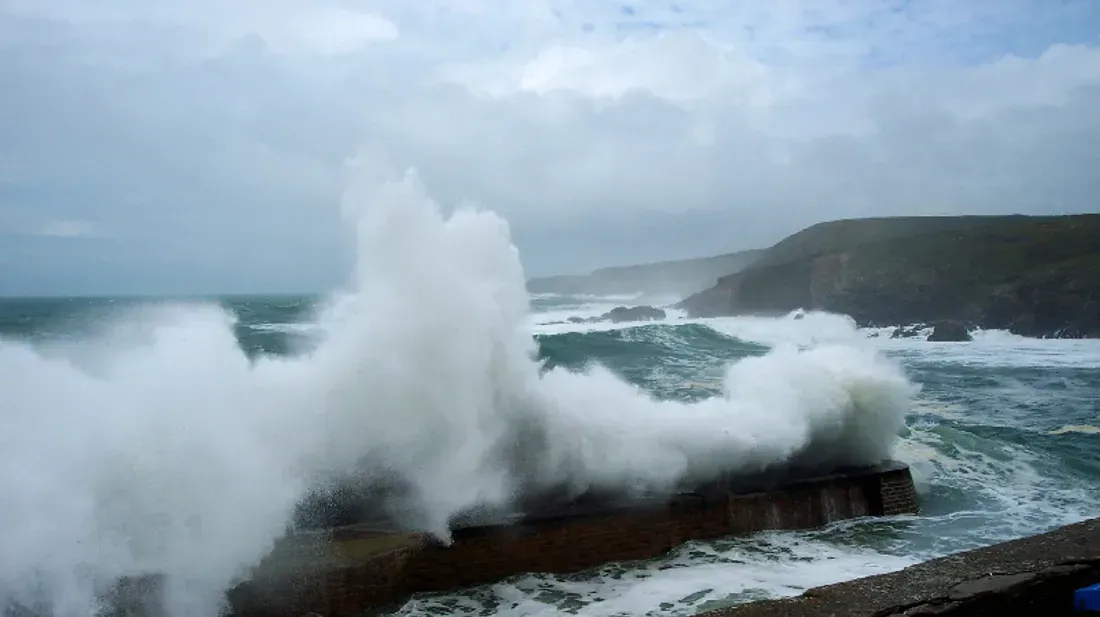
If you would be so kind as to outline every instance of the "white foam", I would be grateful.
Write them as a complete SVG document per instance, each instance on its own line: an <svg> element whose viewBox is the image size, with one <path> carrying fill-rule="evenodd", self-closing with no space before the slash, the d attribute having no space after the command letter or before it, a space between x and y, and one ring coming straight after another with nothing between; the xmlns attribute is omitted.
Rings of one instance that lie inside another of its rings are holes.
<svg viewBox="0 0 1100 617"><path fill-rule="evenodd" d="M692 404L657 401L598 367L578 375L558 368L541 375L530 330L523 273L505 222L491 213L463 208L444 219L413 173L397 177L381 167L361 165L344 204L358 234L360 257L351 285L324 305L315 321L319 340L307 355L250 361L237 345L230 317L220 307L182 304L137 310L99 336L45 353L19 343L0 346L0 505L0 596L42 608L59 617L94 614L94 593L122 575L166 574L169 616L216 614L224 589L266 554L289 522L292 508L310 486L372 461L397 472L415 488L407 506L417 526L446 537L448 520L454 513L481 503L508 504L520 487L569 483L576 487L667 488L685 475L732 467L754 467L798 455L822 461L874 460L889 453L914 390L897 366L872 350L832 345L801 351L790 346L734 364L727 373L721 395Z"/></svg>
<svg viewBox="0 0 1100 617"><path fill-rule="evenodd" d="M951 364L1005 368L1054 368L1059 367L1100 368L1100 339L1037 339L1018 336L1002 331L978 331L973 334L974 340L969 342L929 342L917 339L875 339L882 350L901 351L918 355L925 359Z"/></svg>
<svg viewBox="0 0 1100 617"><path fill-rule="evenodd" d="M289 334L308 335L317 333L318 330L316 324L304 323L276 323L265 323L253 324L248 327L253 330L284 333Z"/></svg>
<svg viewBox="0 0 1100 617"><path fill-rule="evenodd" d="M1100 427L1092 425L1064 425L1056 430L1049 431L1049 434L1054 435L1061 435L1074 433L1086 435L1100 435Z"/></svg>
<svg viewBox="0 0 1100 617"><path fill-rule="evenodd" d="M854 321L847 316L816 311L804 311L798 310L781 317L757 317L749 316L716 318L699 320L722 334L742 340L754 342L769 346L790 345L805 347L828 343L841 343L849 345L861 345L866 337L861 336Z"/></svg>
<svg viewBox="0 0 1100 617"><path fill-rule="evenodd" d="M692 615L701 610L759 599L794 596L810 588L901 569L918 561L915 557L884 554L871 550L811 539L798 534L763 533L749 539L709 543L691 543L676 550L666 557L628 566L617 564L569 578L533 575L455 594L441 594L416 597L396 614L409 617L442 614L464 615L487 614L501 617L539 615L559 615L565 612L583 617L599 617L621 615Z"/></svg>
<svg viewBox="0 0 1100 617"><path fill-rule="evenodd" d="M894 327L856 329L854 322L848 316L816 311L796 311L777 317L737 316L710 318L688 318L683 310L665 308L667 319L651 322L547 323L567 321L571 317L589 318L598 316L614 306L610 304L594 304L555 310L552 314L539 314L532 318L532 330L539 334L610 331L652 324L674 325L703 324L726 336L767 346L788 345L807 347L827 343L841 343L852 346L872 346L885 352L899 352L939 363L997 368L1055 368L1059 367L1100 368L1100 339L1043 339L1024 337L1000 330L977 330L972 332L973 342L930 342L925 340L932 328L919 329L915 337L893 339Z"/></svg>
<svg viewBox="0 0 1100 617"><path fill-rule="evenodd" d="M547 323L567 321L569 317L589 318L601 315L612 307L605 304L593 304L570 309L555 310L552 317L545 317L540 312L532 330L538 334L552 334L609 331L656 324L671 325L702 324L728 337L768 346L792 345L803 348L830 343L842 343L853 346L865 344L867 336L855 328L855 322L846 316L816 311L795 311L779 317L739 316L708 318L689 318L686 311L677 308L663 307L667 317L662 320L629 322Z"/></svg>
<svg viewBox="0 0 1100 617"><path fill-rule="evenodd" d="M933 479L942 487L948 487L962 491L980 508L980 512L954 511L934 517L924 517L927 525L935 525L937 518L948 522L952 517L981 516L981 525L968 525L954 529L954 550L1008 540L1040 532L1053 527L1069 524L1100 514L1100 499L1091 487L1072 482L1058 482L1049 475L1049 456L1018 444L986 437L964 429L934 424L913 426L909 436L901 442L895 452L896 458L910 465L919 487L927 488Z"/></svg>
<svg viewBox="0 0 1100 617"><path fill-rule="evenodd" d="M1054 368L1059 367L1100 368L1100 339L1038 339L1013 334L1007 331L978 329L971 332L973 342L929 342L925 339L932 331L931 327L908 326L916 336L893 339L894 326L856 329L854 321L848 316L818 311L797 310L777 317L737 316L710 318L686 318L686 311L666 307L667 318L654 322L547 323L567 321L570 317L589 318L598 316L618 305L606 298L591 295L589 304L580 304L533 315L531 329L538 334L609 331L656 323L665 325L703 324L724 335L741 340L768 346L789 345L808 347L825 343L841 343L852 346L868 345L887 352L899 352L939 363L1000 368Z"/></svg>
<svg viewBox="0 0 1100 617"><path fill-rule="evenodd" d="M630 564L617 564L570 576L533 575L459 592L416 597L396 613L408 617L438 614L504 616L575 614L580 616L631 615L694 615L700 610L759 599L791 596L813 587L897 570L935 556L1028 535L1088 518L1100 512L1100 501L1087 486L1057 485L1037 470L1042 458L1022 447L921 422L895 448L895 457L911 465L920 499L927 502L930 491L956 490L970 498L970 507L908 518L894 529L889 522L870 519L844 521L815 532L767 532L747 538L692 543L673 551L668 557Z"/></svg>

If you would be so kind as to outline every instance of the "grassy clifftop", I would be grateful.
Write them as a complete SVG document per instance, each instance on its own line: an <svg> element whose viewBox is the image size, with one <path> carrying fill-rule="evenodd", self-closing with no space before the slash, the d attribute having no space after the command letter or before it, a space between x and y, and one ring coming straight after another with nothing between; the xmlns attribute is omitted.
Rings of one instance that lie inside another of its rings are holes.
<svg viewBox="0 0 1100 617"><path fill-rule="evenodd" d="M936 234L963 233L978 228L1038 220L1023 216L935 216L915 217L883 217L841 220L818 223L789 236L764 251L757 261L757 265L772 265L827 253L847 250L857 246Z"/></svg>
<svg viewBox="0 0 1100 617"><path fill-rule="evenodd" d="M695 316L788 311L801 308L847 313L864 325L899 324L951 319L987 328L1004 328L1032 336L1100 336L1100 215L1071 216L930 217L836 221L813 226L787 238L765 251L752 266L719 280L717 285L685 300L681 305Z"/></svg>
<svg viewBox="0 0 1100 617"><path fill-rule="evenodd" d="M585 294L600 295L625 294L662 295L688 295L713 286L720 277L739 271L753 262L762 251L750 250L703 258L669 261L640 265L602 268L585 275L565 275L530 279L526 284L531 293Z"/></svg>

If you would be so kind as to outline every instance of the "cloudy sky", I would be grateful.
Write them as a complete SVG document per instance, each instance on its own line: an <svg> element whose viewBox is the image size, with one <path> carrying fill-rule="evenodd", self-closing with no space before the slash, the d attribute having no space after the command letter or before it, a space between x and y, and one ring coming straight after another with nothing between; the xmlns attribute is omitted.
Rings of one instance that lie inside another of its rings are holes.
<svg viewBox="0 0 1100 617"><path fill-rule="evenodd" d="M508 217L529 275L585 270L603 265L710 254L761 246L822 219L891 214L1084 212L1100 210L1100 5L1097 0L636 0L0 0L0 294L170 293L323 290L343 280L349 256L338 212L344 160L366 147L401 166L415 166L440 201L473 200Z"/></svg>

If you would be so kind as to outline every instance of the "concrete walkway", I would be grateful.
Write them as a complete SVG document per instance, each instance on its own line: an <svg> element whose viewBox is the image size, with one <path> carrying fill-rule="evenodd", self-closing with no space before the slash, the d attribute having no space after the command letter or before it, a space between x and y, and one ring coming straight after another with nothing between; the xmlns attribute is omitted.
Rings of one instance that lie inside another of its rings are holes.
<svg viewBox="0 0 1100 617"><path fill-rule="evenodd" d="M812 589L797 597L749 604L700 614L709 617L879 617L930 615L945 616L1000 616L1012 614L1052 617L1073 615L1073 590L1100 581L1100 519L1092 519L1043 534L929 561L895 572Z"/></svg>

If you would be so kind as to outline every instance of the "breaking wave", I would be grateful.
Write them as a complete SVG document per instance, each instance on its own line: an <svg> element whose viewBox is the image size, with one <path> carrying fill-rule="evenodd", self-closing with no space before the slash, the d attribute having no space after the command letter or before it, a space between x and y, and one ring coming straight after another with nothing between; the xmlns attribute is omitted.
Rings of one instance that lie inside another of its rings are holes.
<svg viewBox="0 0 1100 617"><path fill-rule="evenodd" d="M383 468L409 487L399 506L414 526L447 539L453 517L479 506L510 507L521 496L552 488L660 491L723 471L751 471L791 461L828 465L875 461L889 455L915 390L898 365L866 347L825 344L806 349L782 346L738 360L716 378L713 394L688 402L658 399L600 365L543 361L530 329L523 272L505 221L488 211L462 208L445 218L412 171L403 175L364 166L349 187L344 206L358 236L358 263L348 287L327 300L311 321L312 344L296 355L250 357L237 342L234 317L216 304L178 303L128 309L92 336L47 346L0 340L0 547L0 597L60 617L96 614L96 598L121 577L157 573L165 575L164 605L172 616L217 614L228 586L245 575L287 530L297 506L312 490L350 475Z"/></svg>

